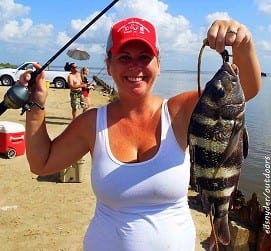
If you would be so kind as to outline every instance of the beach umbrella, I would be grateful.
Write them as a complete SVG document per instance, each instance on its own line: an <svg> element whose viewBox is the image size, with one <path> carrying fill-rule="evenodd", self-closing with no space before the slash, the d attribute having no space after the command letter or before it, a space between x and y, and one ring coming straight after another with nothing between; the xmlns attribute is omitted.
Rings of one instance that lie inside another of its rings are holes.
<svg viewBox="0 0 271 251"><path fill-rule="evenodd" d="M90 57L89 53L87 51L77 48L73 49L71 49L67 51L67 55L72 58L78 60L88 60Z"/></svg>

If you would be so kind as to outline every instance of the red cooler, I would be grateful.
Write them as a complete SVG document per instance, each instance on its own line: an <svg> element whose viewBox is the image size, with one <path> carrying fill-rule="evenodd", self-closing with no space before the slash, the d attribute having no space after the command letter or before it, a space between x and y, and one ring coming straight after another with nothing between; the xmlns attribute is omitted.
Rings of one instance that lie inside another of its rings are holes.
<svg viewBox="0 0 271 251"><path fill-rule="evenodd" d="M12 158L16 156L23 155L25 152L25 129L23 125L18 123L7 121L0 121L0 153L5 154L8 158Z"/></svg>

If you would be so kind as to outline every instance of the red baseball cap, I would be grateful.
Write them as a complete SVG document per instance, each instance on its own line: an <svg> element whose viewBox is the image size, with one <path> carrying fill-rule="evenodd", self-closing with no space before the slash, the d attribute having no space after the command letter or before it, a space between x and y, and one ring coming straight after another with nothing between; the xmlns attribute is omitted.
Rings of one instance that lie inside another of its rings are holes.
<svg viewBox="0 0 271 251"><path fill-rule="evenodd" d="M118 53L121 47L126 43L135 40L143 41L149 46L155 56L158 56L159 52L158 47L158 42L157 33L155 28L149 21L134 17L132 17L120 21L113 25L109 34L106 50L107 55L110 51L113 55Z"/></svg>

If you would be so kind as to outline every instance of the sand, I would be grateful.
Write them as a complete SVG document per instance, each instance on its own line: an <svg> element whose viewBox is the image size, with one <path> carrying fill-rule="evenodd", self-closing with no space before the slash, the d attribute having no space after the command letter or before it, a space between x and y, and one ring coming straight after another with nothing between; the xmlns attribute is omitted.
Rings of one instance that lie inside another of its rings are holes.
<svg viewBox="0 0 271 251"><path fill-rule="evenodd" d="M48 177L42 179L29 171L28 163L25 155L16 157L12 159L7 159L4 155L0 155L0 178L1 182L0 189L0 250L11 251L77 251L82 250L82 241L89 222L92 218L95 207L95 198L90 186L89 172L90 172L91 160L89 155L84 156L85 162L81 171L82 179L82 183L61 183L56 179L56 175ZM71 121L71 111L69 103L69 90L65 89L58 89L50 88L48 99L46 106L46 120L49 133L52 138L59 134ZM190 201L195 209L191 209L193 218L197 229L197 236L196 251L206 250L210 229L209 221L202 212L198 211L193 199L197 194L190 192ZM8 109L0 118L1 121L13 121L24 125L26 115L20 116L20 110ZM102 95L101 91L97 89L90 94L92 104L95 108L108 102L108 97ZM8 88L0 85L0 92L1 102Z"/></svg>

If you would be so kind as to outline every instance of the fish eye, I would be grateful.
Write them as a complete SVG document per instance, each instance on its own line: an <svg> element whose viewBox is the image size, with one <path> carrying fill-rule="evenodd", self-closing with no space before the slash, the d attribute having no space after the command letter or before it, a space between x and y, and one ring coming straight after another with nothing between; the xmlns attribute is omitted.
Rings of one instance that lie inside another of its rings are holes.
<svg viewBox="0 0 271 251"><path fill-rule="evenodd" d="M221 98L225 96L225 89L222 87L218 87L220 88L215 88L214 95L216 98Z"/></svg>
<svg viewBox="0 0 271 251"><path fill-rule="evenodd" d="M225 91L224 88L219 88L218 91L219 96L222 97L225 95Z"/></svg>

